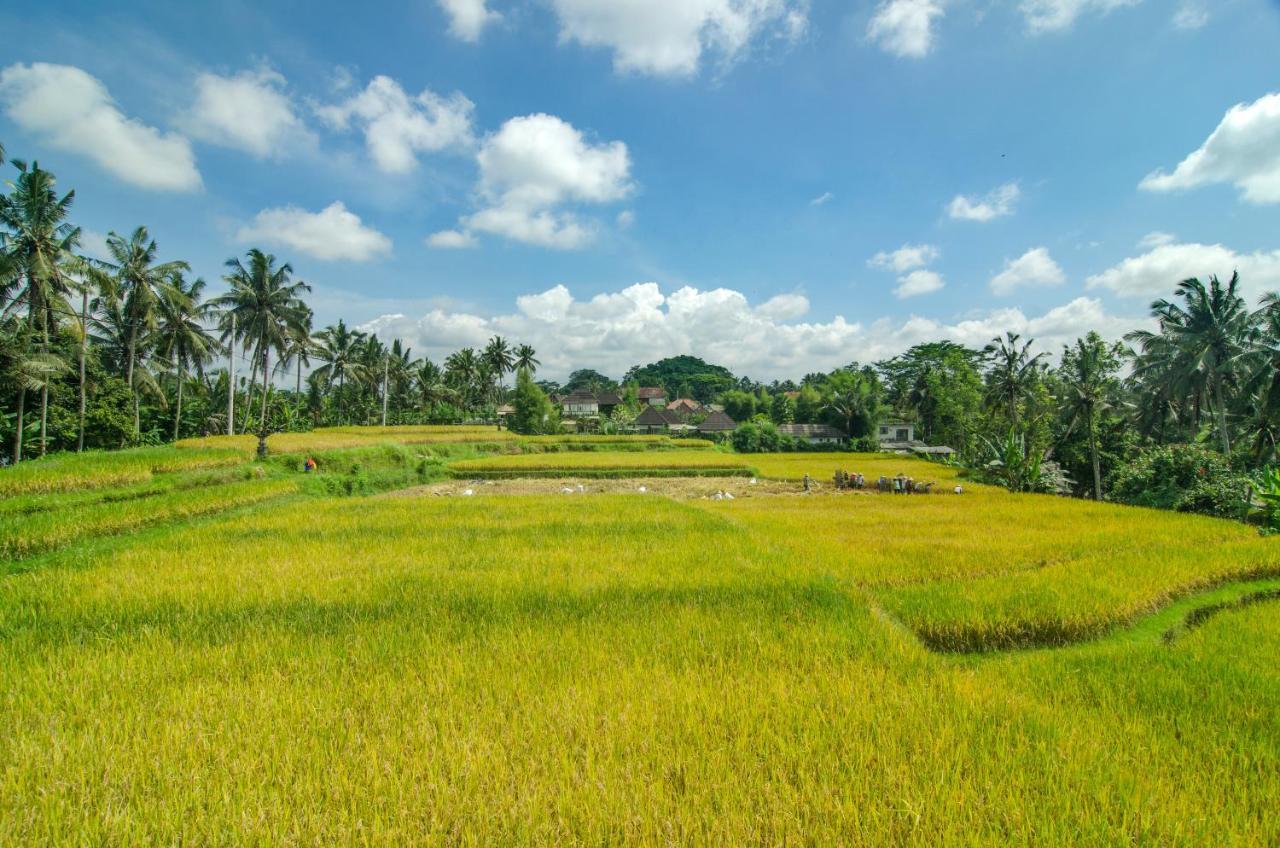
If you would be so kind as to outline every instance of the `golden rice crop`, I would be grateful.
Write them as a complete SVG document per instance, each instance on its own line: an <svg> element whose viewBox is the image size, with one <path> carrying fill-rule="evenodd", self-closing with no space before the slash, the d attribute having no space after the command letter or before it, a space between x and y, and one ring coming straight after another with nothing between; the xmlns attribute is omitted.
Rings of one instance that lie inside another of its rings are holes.
<svg viewBox="0 0 1280 848"><path fill-rule="evenodd" d="M145 481L158 474L234 465L243 462L243 456L235 450L221 449L204 449L178 452L168 447L156 447L107 452L93 451L77 454L58 454L0 469L0 497L126 485Z"/></svg>
<svg viewBox="0 0 1280 848"><path fill-rule="evenodd" d="M818 559L822 534L860 509L915 511L902 526L882 512L864 528L926 533L931 509L961 510L979 526L985 509L1025 500L1020 526L985 525L998 554L1001 535L1035 536L1037 521L1065 502L1043 498L778 497L772 503L795 511L775 533L762 524L766 498L705 506L632 496L316 500L256 509L107 546L88 562L74 557L0 580L0 830L13 844L888 845L1267 845L1279 842L1280 680L1273 667L1280 639L1276 605L1223 612L1170 645L1154 637L979 658L936 655L875 613L876 560L888 556L888 544L842 569L839 555L862 534L849 529ZM1162 554L1134 547L1135 566L1160 571ZM1069 547L1065 524L1047 538ZM1089 544L1120 544L1107 530ZM1220 537L1198 529L1200 546ZM818 541L797 548L797 532Z"/></svg>
<svg viewBox="0 0 1280 848"><path fill-rule="evenodd" d="M741 457L711 451L647 452L599 451L597 452L543 453L495 456L450 463L449 470L454 476L499 477L542 476L623 476L646 475L650 476L710 474L741 475L753 473L752 466Z"/></svg>
<svg viewBox="0 0 1280 848"><path fill-rule="evenodd" d="M144 526L214 513L294 493L299 489L294 480L246 480L239 482L227 483L121 500L108 500L25 513L0 513L0 559L16 559L56 548L75 541L138 529Z"/></svg>
<svg viewBox="0 0 1280 848"><path fill-rule="evenodd" d="M852 453L846 452L816 453L798 452L752 455L752 461L764 477L799 480L807 473L820 485L829 484L837 470L864 474L869 486L873 486L880 476L893 477L900 474L921 481L936 481L940 487L952 488L959 483L968 488L971 484L960 477L960 468L914 457L880 453Z"/></svg>
<svg viewBox="0 0 1280 848"><path fill-rule="evenodd" d="M518 438L509 431L494 428L464 427L423 427L363 427L318 429L310 432L280 433L270 435L267 440L268 450L277 453L295 453L320 452L368 447L386 443L408 445L476 443L498 445L515 442ZM231 436L215 436L187 439L175 443L178 448L184 449L217 447L237 449L248 457L256 451L258 440L256 435L247 434Z"/></svg>

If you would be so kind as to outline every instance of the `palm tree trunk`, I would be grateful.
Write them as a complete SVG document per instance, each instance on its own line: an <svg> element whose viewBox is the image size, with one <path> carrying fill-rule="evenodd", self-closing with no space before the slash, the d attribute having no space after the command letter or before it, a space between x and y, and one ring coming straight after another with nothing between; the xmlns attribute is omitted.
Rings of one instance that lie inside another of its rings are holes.
<svg viewBox="0 0 1280 848"><path fill-rule="evenodd" d="M1093 418L1092 411L1090 411L1089 428L1089 440L1092 470L1094 481L1094 497L1095 501L1101 501L1102 492L1101 486L1100 460L1096 434L1096 424Z"/></svg>
<svg viewBox="0 0 1280 848"><path fill-rule="evenodd" d="M19 389L17 405L16 432L15 430L13 456L15 464L21 462L22 458L25 399L26 389L24 387Z"/></svg>
<svg viewBox="0 0 1280 848"><path fill-rule="evenodd" d="M256 379L258 363L255 356L252 363L248 392L245 404L245 412L242 423L242 433L247 433L251 418L251 410L252 392L256 383Z"/></svg>
<svg viewBox="0 0 1280 848"><path fill-rule="evenodd" d="M1222 383L1221 375L1215 375L1214 383L1215 389L1215 404L1217 408L1217 419L1224 456L1230 456L1230 440L1226 422L1226 412L1223 400Z"/></svg>
<svg viewBox="0 0 1280 848"><path fill-rule="evenodd" d="M40 456L46 455L47 449L47 422L48 400L48 378L47 376L41 388L41 418L40 441ZM42 315L43 335L42 352L48 355L49 342L48 311L43 311Z"/></svg>
<svg viewBox="0 0 1280 848"><path fill-rule="evenodd" d="M135 441L140 434L140 418L139 401L134 381L134 375L136 355L136 324L131 321L128 348L126 380L133 401L134 415L134 434Z"/></svg>
<svg viewBox="0 0 1280 848"><path fill-rule="evenodd" d="M176 405L173 434L173 440L177 441L179 437L183 395L183 369L180 361L177 371L177 382Z"/></svg>
<svg viewBox="0 0 1280 848"><path fill-rule="evenodd" d="M302 360L300 355L297 361L296 377L295 394L301 395L300 394Z"/></svg>
<svg viewBox="0 0 1280 848"><path fill-rule="evenodd" d="M269 385L269 348L265 344L263 348L262 366L264 381L262 404L260 432L265 432L270 383Z"/></svg>
<svg viewBox="0 0 1280 848"><path fill-rule="evenodd" d="M84 446L86 411L86 369L88 334L87 319L88 299L88 288L86 287L82 294L82 340L79 365L79 405L77 451L82 453Z"/></svg>

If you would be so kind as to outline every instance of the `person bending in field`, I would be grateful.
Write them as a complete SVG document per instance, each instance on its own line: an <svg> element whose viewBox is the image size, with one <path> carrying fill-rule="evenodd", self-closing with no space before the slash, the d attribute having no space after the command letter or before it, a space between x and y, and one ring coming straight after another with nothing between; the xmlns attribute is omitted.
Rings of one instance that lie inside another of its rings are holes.
<svg viewBox="0 0 1280 848"><path fill-rule="evenodd" d="M309 456L308 456L304 463L304 473L312 473L318 471L318 465L315 459Z"/></svg>

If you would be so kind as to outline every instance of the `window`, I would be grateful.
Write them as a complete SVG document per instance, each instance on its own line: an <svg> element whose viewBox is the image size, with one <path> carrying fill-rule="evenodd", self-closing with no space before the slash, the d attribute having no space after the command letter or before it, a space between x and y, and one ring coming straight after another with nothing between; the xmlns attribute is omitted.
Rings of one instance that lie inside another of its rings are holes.
<svg viewBox="0 0 1280 848"><path fill-rule="evenodd" d="M898 428L896 432L896 440L901 441L908 441L910 437L909 436L909 430L905 428Z"/></svg>

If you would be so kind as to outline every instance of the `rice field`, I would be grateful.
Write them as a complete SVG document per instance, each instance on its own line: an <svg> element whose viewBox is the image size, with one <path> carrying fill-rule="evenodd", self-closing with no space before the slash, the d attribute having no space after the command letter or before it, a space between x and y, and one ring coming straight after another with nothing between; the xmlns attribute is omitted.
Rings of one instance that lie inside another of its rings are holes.
<svg viewBox="0 0 1280 848"><path fill-rule="evenodd" d="M703 439L675 438L658 435L574 435L522 436L491 426L461 425L408 425L381 427L344 427L320 428L307 432L271 434L267 440L269 450L278 453L310 453L358 448L381 444L420 445L448 445L465 444L536 451L609 449L616 450L709 449L715 444ZM175 444L180 449L218 449L238 451L246 457L256 452L258 441L256 434L222 435L184 439Z"/></svg>
<svg viewBox="0 0 1280 848"><path fill-rule="evenodd" d="M569 476L577 477L674 476L749 476L757 473L746 458L718 452L689 450L674 452L623 452L617 451L515 454L452 462L448 468L453 476L463 478L546 477Z"/></svg>
<svg viewBox="0 0 1280 848"><path fill-rule="evenodd" d="M0 497L6 497L126 485L147 481L160 474L230 466L242 463L245 459L239 451L225 448L204 448L182 452L164 448L141 448L111 452L91 451L80 454L60 454L25 462L14 467L0 469Z"/></svg>
<svg viewBox="0 0 1280 848"><path fill-rule="evenodd" d="M0 580L0 844L718 845L1274 845L1280 843L1280 667L1280 542L1232 522L969 487L960 495L798 494L805 471L824 484L834 468L928 478L898 457L800 454L755 456L658 450L507 455L478 460L498 463L578 462L574 475L627 463L648 473L656 461L741 462L778 481L734 502L631 494L513 494L484 497L330 497L283 458L258 475L139 495L162 480L120 484L116 504L156 502L226 486L297 484L296 494L105 538L91 520ZM0 525L16 527L54 499L67 514L110 502L101 488L13 498L0 504ZM381 448L363 448L342 471L368 466Z"/></svg>

